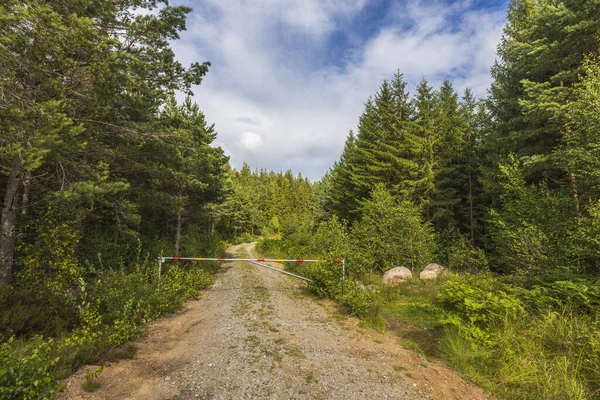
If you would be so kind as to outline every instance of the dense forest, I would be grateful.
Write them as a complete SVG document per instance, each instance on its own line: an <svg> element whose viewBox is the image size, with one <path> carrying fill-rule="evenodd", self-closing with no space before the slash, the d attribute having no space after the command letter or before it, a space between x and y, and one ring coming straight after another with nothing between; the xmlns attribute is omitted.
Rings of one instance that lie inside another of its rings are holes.
<svg viewBox="0 0 600 400"><path fill-rule="evenodd" d="M221 256L227 244L260 240L258 248L264 255L345 259L348 275L342 292L339 264L287 266L313 279L310 290L338 301L343 308L379 330L398 323L416 329L428 328L425 342L400 335L409 348L442 358L499 398L570 399L600 398L600 282L600 3L596 0L543 1L511 0L487 98L477 99L468 88L459 94L449 79L434 88L424 76L411 94L401 71L386 79L365 103L356 128L348 134L341 156L319 182L311 182L298 173L232 168L222 149L212 145L218 131L193 101L193 91L209 71L210 62L185 66L177 61L170 44L179 38L191 9L156 0L6 0L0 3L0 266L0 398L53 398L62 379L87 362L128 355L128 341L140 334L151 319L172 311L211 283L215 265L171 264L159 284L155 260L162 255ZM433 282L413 281L393 289L381 283L381 273L395 266L406 266L416 275L433 261L453 272Z"/></svg>

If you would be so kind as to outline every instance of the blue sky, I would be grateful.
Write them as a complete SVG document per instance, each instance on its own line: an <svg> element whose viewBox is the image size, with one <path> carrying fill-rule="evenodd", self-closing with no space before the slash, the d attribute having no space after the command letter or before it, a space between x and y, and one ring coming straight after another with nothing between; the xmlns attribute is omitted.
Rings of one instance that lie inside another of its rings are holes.
<svg viewBox="0 0 600 400"><path fill-rule="evenodd" d="M367 97L375 92L383 79L400 69L411 89L424 74L434 87L444 79L451 79L461 93L468 85L478 96L485 96L490 80L489 69L495 58L495 51L505 20L507 1L457 1L313 0L176 0L173 4L184 4L194 8L188 19L188 29L173 45L178 59L186 64L196 61L211 61L212 68L200 87L195 89L195 99L210 121L215 123L218 134L217 144L225 149L233 166L239 168L245 160L251 167L278 171L290 169L314 180L319 179L338 158L349 130L355 127Z"/></svg>

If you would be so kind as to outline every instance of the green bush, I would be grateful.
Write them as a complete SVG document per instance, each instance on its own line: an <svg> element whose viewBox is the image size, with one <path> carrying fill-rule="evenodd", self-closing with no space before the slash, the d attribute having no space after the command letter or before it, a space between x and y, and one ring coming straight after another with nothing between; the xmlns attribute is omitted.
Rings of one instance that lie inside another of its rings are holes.
<svg viewBox="0 0 600 400"><path fill-rule="evenodd" d="M47 291L37 291L20 287L11 287L0 284L0 341L8 340L12 336L19 338L26 338L37 334L45 336L57 336L70 330L80 322L76 309L72 303L65 301L64 295L59 297Z"/></svg>
<svg viewBox="0 0 600 400"><path fill-rule="evenodd" d="M495 334L502 325L525 315L525 310L520 300L515 296L510 294L510 289L495 279L481 275L475 276L464 275L446 281L443 285L438 298L439 303L447 312L446 316L442 322L448 326L453 326L459 330L463 336L473 339L473 347L483 344L488 345L494 344Z"/></svg>
<svg viewBox="0 0 600 400"><path fill-rule="evenodd" d="M600 308L600 285L597 281L585 280L571 280L567 281L560 281L536 284L529 288L516 286L511 289L515 295L519 297L527 306L532 312L541 313L549 309L558 310L568 308L572 310L576 313L591 315L597 313Z"/></svg>
<svg viewBox="0 0 600 400"><path fill-rule="evenodd" d="M348 258L348 264L351 271L358 275L362 274L368 271L384 271L395 266L405 266L413 270L422 268L433 260L433 254L435 247L433 229L431 225L423 221L420 211L415 205L407 201L399 203L387 192L383 186L377 186L370 199L363 204L361 219L353 225L350 236L350 250Z"/></svg>
<svg viewBox="0 0 600 400"><path fill-rule="evenodd" d="M241 234L234 237L232 241L232 244L236 244L235 245L243 243L249 243L254 241L254 240L253 236L249 233L245 232Z"/></svg>
<svg viewBox="0 0 600 400"><path fill-rule="evenodd" d="M280 239L272 239L266 238L259 241L256 246L256 249L260 254L271 257L283 257L282 247L284 242Z"/></svg>
<svg viewBox="0 0 600 400"><path fill-rule="evenodd" d="M349 249L347 229L334 214L330 219L319 224L313 237L313 245L315 253L324 258L331 259L342 259L346 257Z"/></svg>
<svg viewBox="0 0 600 400"><path fill-rule="evenodd" d="M499 183L502 188L500 199L501 207L491 210L488 221L490 242L489 247L494 258L491 265L499 271L506 273L515 273L530 277L551 279L557 275L571 275L581 269L581 238L585 237L584 230L580 230L574 213L575 205L571 196L562 193L550 191L547 184L527 185L521 161L512 155L506 165L500 166L501 178Z"/></svg>
<svg viewBox="0 0 600 400"><path fill-rule="evenodd" d="M489 275L455 277L443 284L438 300L445 313L442 321L446 327L440 340L440 354L465 375L503 398L514 399L599 399L600 372L597 367L600 363L600 323L597 318L597 287L593 283L563 281L535 285L529 288L510 286Z"/></svg>
<svg viewBox="0 0 600 400"><path fill-rule="evenodd" d="M460 272L469 271L477 272L489 270L488 262L485 254L483 250L472 245L466 236L460 234L457 230L447 230L438 235L438 256L444 265L454 271Z"/></svg>
<svg viewBox="0 0 600 400"><path fill-rule="evenodd" d="M359 318L367 324L377 329L381 330L385 329L385 321L381 315L382 307L380 299L377 292L374 292L362 287L357 281L351 280L346 281L345 296L342 300L342 304L350 314Z"/></svg>
<svg viewBox="0 0 600 400"><path fill-rule="evenodd" d="M199 265L174 264L167 267L159 286L156 280L156 266L151 263L136 267L134 272L128 274L122 270L100 272L96 280L87 284L80 278L78 292L77 319L80 323L69 334L59 339L44 339L40 336L36 336L27 341L22 342L11 339L0 347L0 399L36 399L53 398L61 380L86 363L97 361L111 348L118 346L142 333L146 324L154 318L177 309L186 298L195 297L212 282L212 275Z"/></svg>
<svg viewBox="0 0 600 400"><path fill-rule="evenodd" d="M58 361L53 352L53 341L36 336L26 343L17 342L12 339L0 345L0 398L8 400L19 399L49 399L54 398L59 385L51 371Z"/></svg>
<svg viewBox="0 0 600 400"><path fill-rule="evenodd" d="M312 280L308 286L311 291L320 297L328 297L334 299L336 299L340 297L342 293L342 268L341 264L335 263L310 263L308 264L302 264L302 266L294 269L297 273Z"/></svg>

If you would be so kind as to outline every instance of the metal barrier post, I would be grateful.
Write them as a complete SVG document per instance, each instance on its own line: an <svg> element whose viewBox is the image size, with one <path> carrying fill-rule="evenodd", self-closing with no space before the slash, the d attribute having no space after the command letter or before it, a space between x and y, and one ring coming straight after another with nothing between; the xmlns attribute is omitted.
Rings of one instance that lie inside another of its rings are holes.
<svg viewBox="0 0 600 400"><path fill-rule="evenodd" d="M346 259L342 260L342 296L346 295L345 294L345 260Z"/></svg>
<svg viewBox="0 0 600 400"><path fill-rule="evenodd" d="M162 269L162 265L164 261L164 258L160 257L158 259L158 284L160 288L161 277Z"/></svg>

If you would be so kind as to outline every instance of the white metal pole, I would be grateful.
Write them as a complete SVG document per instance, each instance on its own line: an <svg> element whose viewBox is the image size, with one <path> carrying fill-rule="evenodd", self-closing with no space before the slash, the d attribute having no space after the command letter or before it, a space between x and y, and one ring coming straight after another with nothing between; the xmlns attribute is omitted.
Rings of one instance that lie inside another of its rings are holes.
<svg viewBox="0 0 600 400"><path fill-rule="evenodd" d="M345 294L345 260L346 259L342 260L342 296L346 295Z"/></svg>
<svg viewBox="0 0 600 400"><path fill-rule="evenodd" d="M249 261L250 263L269 269L273 270L277 272L292 276L306 281L312 282L312 280L302 276L298 275L285 271L254 261Z"/></svg>
<svg viewBox="0 0 600 400"><path fill-rule="evenodd" d="M161 277L162 269L162 263L164 262L164 258L160 257L158 259L158 284L160 288Z"/></svg>

